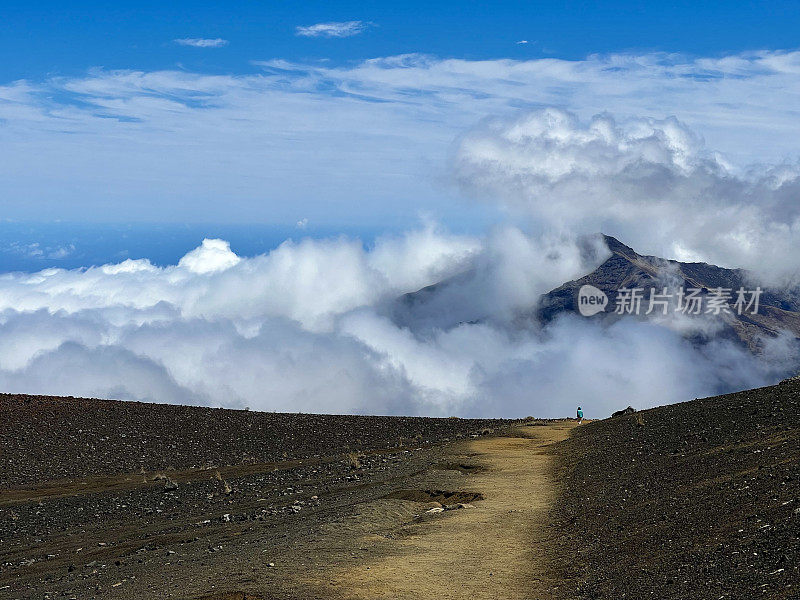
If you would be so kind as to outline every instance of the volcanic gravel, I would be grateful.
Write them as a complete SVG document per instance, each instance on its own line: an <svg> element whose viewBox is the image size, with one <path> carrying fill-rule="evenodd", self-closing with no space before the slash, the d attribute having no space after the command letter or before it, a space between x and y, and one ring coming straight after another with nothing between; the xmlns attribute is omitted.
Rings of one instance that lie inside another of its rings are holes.
<svg viewBox="0 0 800 600"><path fill-rule="evenodd" d="M450 438L463 437L487 427L497 426L503 421L467 419L441 419L418 417L354 416L274 413L91 399L0 394L0 489L21 485L39 484L51 480L158 470L275 462L391 447L437 443Z"/></svg>
<svg viewBox="0 0 800 600"><path fill-rule="evenodd" d="M561 458L565 494L555 518L562 576L573 584L564 589L563 598L705 599L800 598L800 380L769 387L673 405L580 426L557 450Z"/></svg>
<svg viewBox="0 0 800 600"><path fill-rule="evenodd" d="M291 598L310 600L302 580L307 569L321 570L332 560L362 560L362 528L391 536L397 525L424 511L425 504L392 499L399 490L441 490L444 497L459 489L472 465L452 462L457 439L488 434L508 421L281 414L96 400L0 395L0 599L74 598L84 600L196 599ZM256 597L244 592L255 586L260 589Z"/></svg>

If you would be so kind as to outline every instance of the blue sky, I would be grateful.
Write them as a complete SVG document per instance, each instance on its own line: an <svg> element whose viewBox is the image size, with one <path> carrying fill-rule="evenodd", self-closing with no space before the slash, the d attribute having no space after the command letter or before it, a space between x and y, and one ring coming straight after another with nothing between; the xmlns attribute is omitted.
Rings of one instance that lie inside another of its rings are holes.
<svg viewBox="0 0 800 600"><path fill-rule="evenodd" d="M343 61L410 53L424 53L465 59L558 57L576 60L592 53L659 51L714 55L769 48L791 48L798 45L797 32L800 28L800 12L794 2L402 2L110 2L5 2L0 26L0 81L56 75L75 75L94 65L112 69L161 69L178 67L211 72L236 73L253 71L249 61L279 57L294 60L324 59ZM296 37L296 26L359 20L373 25L361 34L346 40ZM229 44L212 52L173 44L174 38L224 38Z"/></svg>
<svg viewBox="0 0 800 600"><path fill-rule="evenodd" d="M740 170L755 162L780 163L796 161L800 126L795 116L800 92L798 41L800 13L791 2L713 3L555 2L493 3L238 2L36 3L4 2L0 32L0 218L16 222L72 223L249 224L290 232L303 222L302 234L402 231L429 217L456 231L481 231L502 220L525 221L492 198L454 183L453 162L463 136L490 123L551 106L570 111L583 120L607 111L619 120L677 118L702 139L706 149ZM21 247L6 230L5 247Z"/></svg>

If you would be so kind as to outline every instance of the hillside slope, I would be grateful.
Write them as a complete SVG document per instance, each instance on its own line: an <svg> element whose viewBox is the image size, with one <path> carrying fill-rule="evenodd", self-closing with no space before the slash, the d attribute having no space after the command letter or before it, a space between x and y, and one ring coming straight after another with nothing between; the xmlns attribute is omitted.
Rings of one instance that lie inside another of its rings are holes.
<svg viewBox="0 0 800 600"><path fill-rule="evenodd" d="M274 413L95 399L0 394L0 489L66 478L111 475L157 470L262 463L341 454L351 451L396 447L406 444L423 445L450 437L464 437L484 427L493 426L503 421L463 419Z"/></svg>
<svg viewBox="0 0 800 600"><path fill-rule="evenodd" d="M176 600L287 599L330 598L330 579L324 579L325 593L310 592L308 576L336 564L356 568L364 561L364 532L376 532L372 541L387 539L406 524L424 515L430 498L465 502L481 498L469 484L472 471L481 470L472 456L463 455L462 444L482 441L494 427L505 428L510 422L431 418L280 414L85 399L0 395L0 600L41 600L45 598L77 598L88 600L172 599Z"/></svg>
<svg viewBox="0 0 800 600"><path fill-rule="evenodd" d="M662 407L578 427L559 447L566 493L555 520L566 534L559 539L564 577L572 583L563 597L574 599L607 598L703 599L800 598L800 380L774 386Z"/></svg>
<svg viewBox="0 0 800 600"><path fill-rule="evenodd" d="M628 314L614 315L618 290L640 288L641 306L638 317L671 321L676 315L679 291L701 290L698 295L702 300L699 314L680 315L683 319L677 330L699 344L714 339L726 339L742 345L757 354L763 350L764 340L778 336L783 332L796 339L800 338L800 288L772 289L758 284L758 275L739 269L728 269L705 263L688 263L640 254L615 238L603 235L603 239L611 255L593 271L575 280L566 282L541 296L535 305L518 307L514 321L515 327L536 329L563 314L578 313L578 292L583 285L594 286L606 294L609 300L605 311L590 318L610 323L622 318L637 318ZM490 321L497 316L493 304L474 304L475 289L486 284L475 270L465 272L398 298L391 305L388 314L396 324L415 330L455 327L461 323ZM728 309L718 315L707 313L709 292L719 288L729 293ZM646 314L651 290L661 295L666 287L671 297L666 317L659 305L649 318ZM757 309L739 311L736 307L737 292L741 287L745 292L745 299L749 302L753 290L761 287Z"/></svg>

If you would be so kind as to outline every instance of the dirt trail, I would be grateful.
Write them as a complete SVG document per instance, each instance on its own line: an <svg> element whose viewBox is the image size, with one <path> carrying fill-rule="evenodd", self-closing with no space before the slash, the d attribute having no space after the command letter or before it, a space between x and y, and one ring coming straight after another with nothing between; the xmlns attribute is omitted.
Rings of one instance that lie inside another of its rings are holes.
<svg viewBox="0 0 800 600"><path fill-rule="evenodd" d="M460 598L553 599L545 553L553 527L546 514L558 492L553 471L554 458L546 447L567 436L571 423L519 426L502 435L452 440L472 432L459 419L436 424L445 440L431 435L420 446L368 448L354 460L319 456L273 463L243 463L217 469L166 470L178 488L139 474L99 477L90 472L80 478L46 482L0 492L0 600L29 600L51 597L121 600L156 598L179 600L326 600ZM432 500L447 505L470 502L475 507L429 514ZM509 423L492 423L496 427L509 427Z"/></svg>
<svg viewBox="0 0 800 600"><path fill-rule="evenodd" d="M548 511L558 492L554 473L553 456L546 451L548 446L567 437L574 423L560 422L545 426L527 426L516 428L509 437L482 438L468 443L466 456L481 462L487 469L469 477L468 488L484 493L485 498L472 508L439 513L407 527L399 539L387 540L379 558L329 574L336 590L343 598L362 599L422 600L427 599L514 599L549 598L557 582L550 581L544 547L550 534L547 521Z"/></svg>

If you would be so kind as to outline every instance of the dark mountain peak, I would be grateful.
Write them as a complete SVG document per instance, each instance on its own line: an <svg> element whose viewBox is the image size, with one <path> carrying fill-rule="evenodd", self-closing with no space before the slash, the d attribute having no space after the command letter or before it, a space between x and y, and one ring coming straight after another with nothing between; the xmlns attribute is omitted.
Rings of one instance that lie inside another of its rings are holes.
<svg viewBox="0 0 800 600"><path fill-rule="evenodd" d="M724 290L729 294L728 310L719 316L707 315L703 309L697 316L698 327L681 327L687 337L701 342L724 338L743 344L756 353L761 350L763 338L788 332L800 339L800 289L761 289L757 314L738 314L734 309L738 289L752 291L756 286L757 277L740 269L729 269L701 262L689 263L641 254L613 236L596 234L601 237L612 254L593 271L566 283L541 296L537 305L517 308L515 323L520 327L541 326L566 313L579 314L578 293L582 286L590 285L601 291L609 299L604 310L589 317L610 325L622 318L653 318L666 317L677 312L677 298L698 289L704 298ZM420 331L452 327L462 324L493 319L493 306L472 302L471 286L485 284L476 282L479 271L473 269L401 297L387 305L388 314L397 325ZM637 290L643 309L635 315L615 311L620 290ZM650 317L646 311L652 294L672 298L668 302L660 301L667 309L655 311ZM586 257L592 257L596 246L586 243ZM710 319L718 319L718 323L710 323Z"/></svg>
<svg viewBox="0 0 800 600"><path fill-rule="evenodd" d="M627 258L637 258L641 256L630 247L624 244L615 237L604 234L600 234L605 242L609 250L614 254L620 255Z"/></svg>
<svg viewBox="0 0 800 600"><path fill-rule="evenodd" d="M609 310L594 317L612 322L627 315L614 314L615 302L620 289L639 289L645 300L652 293L661 294L666 287L672 297L679 290L697 289L705 296L720 288L730 294L730 308L739 289L752 290L756 285L757 278L742 269L730 269L700 262L688 263L640 254L614 237L601 234L611 253L610 257L593 271L575 280L567 282L543 296L535 314L539 321L546 323L563 313L577 313L577 293L583 285L591 285L606 294L609 300ZM750 315L737 314L731 309L719 316L723 328L714 336L726 337L746 344L751 350L758 351L761 337L778 335L782 331L787 331L800 338L800 290L765 289L760 292L759 313Z"/></svg>

